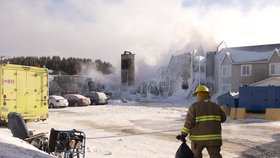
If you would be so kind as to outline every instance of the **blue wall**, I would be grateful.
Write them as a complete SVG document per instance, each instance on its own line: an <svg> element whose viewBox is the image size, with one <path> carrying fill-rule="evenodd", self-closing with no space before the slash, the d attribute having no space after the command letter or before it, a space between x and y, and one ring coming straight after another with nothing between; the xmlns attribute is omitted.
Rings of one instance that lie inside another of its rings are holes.
<svg viewBox="0 0 280 158"><path fill-rule="evenodd" d="M236 98L234 98L229 92L227 93L226 93L222 95L217 98L217 101L219 105L225 105L229 107L238 107L238 100L240 99Z"/></svg>
<svg viewBox="0 0 280 158"><path fill-rule="evenodd" d="M246 108L247 111L256 112L260 112L264 113L266 108L280 108L280 87L278 86L270 86L266 87L240 87L239 90L239 107L243 107Z"/></svg>

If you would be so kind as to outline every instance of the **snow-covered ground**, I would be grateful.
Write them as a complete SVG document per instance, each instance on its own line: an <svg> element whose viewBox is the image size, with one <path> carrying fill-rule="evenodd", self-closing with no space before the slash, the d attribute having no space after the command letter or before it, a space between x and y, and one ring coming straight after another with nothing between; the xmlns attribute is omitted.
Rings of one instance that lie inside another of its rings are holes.
<svg viewBox="0 0 280 158"><path fill-rule="evenodd" d="M174 137L179 134L183 124L188 105L185 105L181 102L177 103L167 102L148 102L144 103L132 102L125 103L114 101L107 105L82 107L71 107L60 109L49 109L49 119L44 122L31 122L27 123L29 130L33 130L33 133L49 132L51 128L63 130L77 129L85 132L87 137L86 144L86 158L172 158L181 143ZM223 136L224 144L221 152L225 158L273 158L278 158L280 154L280 121L268 121L258 118L249 118L244 120L232 120L228 119L223 125ZM49 157L22 140L13 137L8 129L3 126L0 130L0 141L1 145L0 152L0 157L18 158L22 157L26 158L33 157ZM205 157L207 157L207 151L204 151Z"/></svg>
<svg viewBox="0 0 280 158"><path fill-rule="evenodd" d="M31 145L24 141L20 139L12 137L12 135L9 129L5 127L1 127L0 130L0 158L50 158L51 156L37 149Z"/></svg>

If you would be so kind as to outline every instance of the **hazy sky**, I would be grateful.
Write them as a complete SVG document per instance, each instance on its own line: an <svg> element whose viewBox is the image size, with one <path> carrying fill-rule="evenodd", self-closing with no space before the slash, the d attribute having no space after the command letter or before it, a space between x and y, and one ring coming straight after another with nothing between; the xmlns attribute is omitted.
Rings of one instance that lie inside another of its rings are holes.
<svg viewBox="0 0 280 158"><path fill-rule="evenodd" d="M266 0L163 0L0 0L0 54L12 57L15 56L46 56L59 55L63 57L76 57L98 59L111 62L114 65L119 65L120 61L120 55L126 50L136 54L137 62L147 66L147 68L152 65L167 64L171 55L179 51L192 49L201 43L208 49L214 49L217 44L224 40L228 46L237 46L259 44L280 43L280 1Z"/></svg>

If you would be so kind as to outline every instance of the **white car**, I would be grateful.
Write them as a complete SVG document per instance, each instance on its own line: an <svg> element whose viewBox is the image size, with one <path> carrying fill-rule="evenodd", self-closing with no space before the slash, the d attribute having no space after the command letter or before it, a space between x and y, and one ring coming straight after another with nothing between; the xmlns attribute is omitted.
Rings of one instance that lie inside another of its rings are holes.
<svg viewBox="0 0 280 158"><path fill-rule="evenodd" d="M67 99L64 98L60 96L52 95L50 96L49 97L49 108L63 107L67 107L69 103L68 103Z"/></svg>

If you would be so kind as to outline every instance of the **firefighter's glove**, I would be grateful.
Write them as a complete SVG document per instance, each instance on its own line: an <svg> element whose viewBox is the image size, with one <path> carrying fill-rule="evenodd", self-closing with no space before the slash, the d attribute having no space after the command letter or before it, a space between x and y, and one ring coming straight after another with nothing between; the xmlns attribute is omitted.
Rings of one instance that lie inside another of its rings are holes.
<svg viewBox="0 0 280 158"><path fill-rule="evenodd" d="M185 140L186 136L187 135L182 134L181 135L177 135L176 137L177 139L183 141L181 142L186 142L186 138Z"/></svg>

